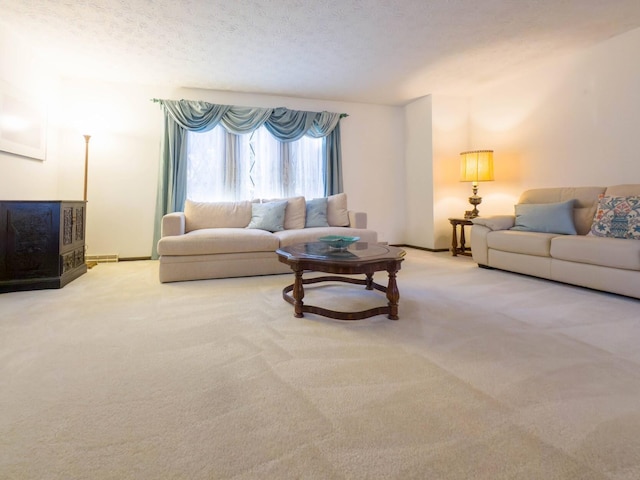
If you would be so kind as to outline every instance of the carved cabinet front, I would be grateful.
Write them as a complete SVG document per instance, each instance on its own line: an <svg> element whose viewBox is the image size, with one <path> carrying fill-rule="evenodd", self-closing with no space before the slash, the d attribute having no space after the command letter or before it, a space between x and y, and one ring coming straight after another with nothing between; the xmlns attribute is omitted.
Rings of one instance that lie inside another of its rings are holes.
<svg viewBox="0 0 640 480"><path fill-rule="evenodd" d="M59 288L86 272L84 254L86 213L86 203L82 201L0 201L0 292L46 288Z"/></svg>

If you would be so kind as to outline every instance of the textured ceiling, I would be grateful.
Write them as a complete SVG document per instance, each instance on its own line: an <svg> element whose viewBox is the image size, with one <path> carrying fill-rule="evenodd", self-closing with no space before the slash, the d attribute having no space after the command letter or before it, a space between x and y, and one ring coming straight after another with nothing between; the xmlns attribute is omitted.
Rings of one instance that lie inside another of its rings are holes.
<svg viewBox="0 0 640 480"><path fill-rule="evenodd" d="M567 54L640 26L640 0L236 0L0 0L0 23L55 62L63 76L181 87L188 87L398 105L430 93L463 94L484 83L555 55Z"/></svg>

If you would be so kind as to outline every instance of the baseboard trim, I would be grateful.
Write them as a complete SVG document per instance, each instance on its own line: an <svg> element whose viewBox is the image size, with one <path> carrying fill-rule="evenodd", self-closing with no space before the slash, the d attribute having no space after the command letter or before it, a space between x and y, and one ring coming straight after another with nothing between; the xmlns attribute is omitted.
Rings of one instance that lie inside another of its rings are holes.
<svg viewBox="0 0 640 480"><path fill-rule="evenodd" d="M119 258L119 260L120 262L125 261L136 261L151 260L151 256L147 256L145 257L131 257Z"/></svg>
<svg viewBox="0 0 640 480"><path fill-rule="evenodd" d="M402 247L411 248L425 251L434 252L444 252L451 251L447 248L435 249L425 247L421 247L407 244L394 244L391 246Z"/></svg>
<svg viewBox="0 0 640 480"><path fill-rule="evenodd" d="M86 254L85 257L85 261L89 264L90 262L93 266L98 263L115 263L119 261L118 254L110 254L94 255Z"/></svg>

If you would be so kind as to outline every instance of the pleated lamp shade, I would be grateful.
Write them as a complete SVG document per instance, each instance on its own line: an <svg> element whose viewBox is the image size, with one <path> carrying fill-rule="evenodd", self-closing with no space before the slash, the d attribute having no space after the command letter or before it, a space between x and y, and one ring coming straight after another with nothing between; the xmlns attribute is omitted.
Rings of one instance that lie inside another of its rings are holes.
<svg viewBox="0 0 640 480"><path fill-rule="evenodd" d="M461 168L460 181L477 183L478 182L494 180L493 165L493 150L475 150L475 151L461 152Z"/></svg>

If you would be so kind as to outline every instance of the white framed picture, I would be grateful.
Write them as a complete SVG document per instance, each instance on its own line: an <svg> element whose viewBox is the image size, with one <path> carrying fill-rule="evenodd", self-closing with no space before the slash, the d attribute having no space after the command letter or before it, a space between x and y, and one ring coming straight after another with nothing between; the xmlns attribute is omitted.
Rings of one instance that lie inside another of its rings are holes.
<svg viewBox="0 0 640 480"><path fill-rule="evenodd" d="M4 81L0 81L0 150L17 155L40 160L46 160L47 117L46 106L34 96L24 92Z"/></svg>

